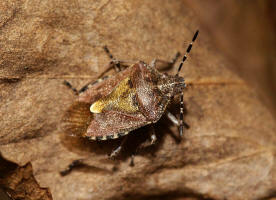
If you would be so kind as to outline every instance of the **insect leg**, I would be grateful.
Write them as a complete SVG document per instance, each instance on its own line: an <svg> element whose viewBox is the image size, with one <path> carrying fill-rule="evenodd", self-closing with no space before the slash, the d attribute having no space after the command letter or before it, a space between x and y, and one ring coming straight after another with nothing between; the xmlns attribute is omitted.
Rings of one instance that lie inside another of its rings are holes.
<svg viewBox="0 0 276 200"><path fill-rule="evenodd" d="M95 84L100 82L110 77L111 76L105 76L101 78L96 80L97 81L90 82L82 87L80 90L78 90L71 85L71 83L65 80L64 81L63 83L69 88L77 95L78 95L83 92L84 92L88 89Z"/></svg>
<svg viewBox="0 0 276 200"><path fill-rule="evenodd" d="M134 160L135 156L139 151L140 149L154 145L156 143L157 139L155 132L154 126L152 124L150 127L150 140L151 141L147 140L146 141L142 143L136 148L135 153L134 152L131 156L130 166L134 166Z"/></svg>
<svg viewBox="0 0 276 200"><path fill-rule="evenodd" d="M148 147L154 145L156 143L157 139L155 132L154 126L152 125L150 125L150 140L148 139L142 143L140 144L139 145L136 150L135 152L137 153L140 149Z"/></svg>
<svg viewBox="0 0 276 200"><path fill-rule="evenodd" d="M116 60L110 52L107 46L105 46L103 47L105 51L111 60L110 64L112 65L113 64L114 69L115 67L116 72L122 71L121 70L120 63L117 59Z"/></svg>
<svg viewBox="0 0 276 200"><path fill-rule="evenodd" d="M167 117L171 122L177 126L179 126L179 123L177 119L171 112L167 111L165 112L167 113L165 113Z"/></svg>
<svg viewBox="0 0 276 200"><path fill-rule="evenodd" d="M180 54L181 53L177 52L173 59L170 61L166 61L159 59L154 59L150 64L151 67L156 68L161 71L166 70L174 66L175 63L180 55Z"/></svg>
<svg viewBox="0 0 276 200"><path fill-rule="evenodd" d="M64 80L63 84L67 86L69 88L77 95L79 94L78 90L71 85L71 83L65 80Z"/></svg>
<svg viewBox="0 0 276 200"><path fill-rule="evenodd" d="M129 60L118 60L115 58L113 56L110 52L107 46L105 46L103 47L105 51L111 60L111 61L108 68L104 71L107 71L112 68L115 68L116 72L118 72L122 70L121 68L123 66L121 65L126 66L133 64L138 62L137 61Z"/></svg>
<svg viewBox="0 0 276 200"><path fill-rule="evenodd" d="M60 175L63 176L67 175L68 174L72 171L72 169L78 166L82 165L82 159L78 159L80 160L75 160L71 163L69 164L65 170L61 171L60 170Z"/></svg>
<svg viewBox="0 0 276 200"><path fill-rule="evenodd" d="M85 91L91 87L92 86L103 81L104 80L109 78L111 76L105 76L101 78L100 78L85 85L77 92L80 93L81 93Z"/></svg>
<svg viewBox="0 0 276 200"><path fill-rule="evenodd" d="M129 165L132 166L134 166L134 159L135 155L133 153L131 156L131 160Z"/></svg>
<svg viewBox="0 0 276 200"><path fill-rule="evenodd" d="M115 68L116 72L122 71L121 70L121 63L125 64L136 63L133 61L119 61L113 57L113 56L110 52L107 46L105 46L103 47L105 51L108 55L110 57L111 61L109 64L109 65L106 70L105 70L97 77L102 77L104 73L105 73L111 69L111 68ZM91 86L109 77L107 76L104 77L92 82L90 82L82 87L80 90L78 90L71 85L71 83L65 80L64 81L63 83L72 90L77 95L85 91Z"/></svg>
<svg viewBox="0 0 276 200"><path fill-rule="evenodd" d="M152 124L151 126L151 130L150 137L151 141L150 145L152 145L156 143L157 139L155 132L154 126Z"/></svg>
<svg viewBox="0 0 276 200"><path fill-rule="evenodd" d="M180 56L180 52L177 52L175 56L171 61L170 64L171 62L171 66L173 66L176 62L177 60Z"/></svg>
<svg viewBox="0 0 276 200"><path fill-rule="evenodd" d="M128 136L125 136L121 143L117 148L113 150L109 156L110 158L114 158L119 154L122 149L123 146L126 141Z"/></svg>

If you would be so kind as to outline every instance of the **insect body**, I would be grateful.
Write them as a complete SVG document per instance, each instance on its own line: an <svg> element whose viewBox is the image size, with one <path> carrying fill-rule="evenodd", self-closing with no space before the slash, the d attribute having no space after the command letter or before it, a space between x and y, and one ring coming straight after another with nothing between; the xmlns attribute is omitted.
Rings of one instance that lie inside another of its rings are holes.
<svg viewBox="0 0 276 200"><path fill-rule="evenodd" d="M69 82L64 82L79 95L77 101L69 108L65 115L63 120L65 129L67 133L88 138L92 140L103 140L114 139L126 135L130 132L146 125L156 123L164 113L176 124L180 126L180 136L183 132L183 90L186 86L184 78L178 76L183 64L186 59L198 34L197 30L181 62L176 75L169 75L161 73L156 69L156 63L160 60L155 60L149 65L141 61L133 64L129 67L119 72L111 77L104 77L95 82L89 84L85 86L79 91L73 88ZM166 111L167 106L175 95L181 94L180 124L172 114ZM121 63L113 59L107 48L105 49L112 59L111 65L119 69Z"/></svg>

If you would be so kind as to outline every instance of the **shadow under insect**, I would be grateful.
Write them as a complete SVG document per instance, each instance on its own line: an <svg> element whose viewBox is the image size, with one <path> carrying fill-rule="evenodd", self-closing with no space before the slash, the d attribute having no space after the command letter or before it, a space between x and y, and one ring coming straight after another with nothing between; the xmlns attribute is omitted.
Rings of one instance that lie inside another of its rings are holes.
<svg viewBox="0 0 276 200"><path fill-rule="evenodd" d="M96 141L84 137L87 129L94 114L89 111L90 104L78 102L71 106L65 114L62 124L64 132L61 135L61 140L64 146L70 151L81 154L84 153L93 154L93 158L98 157L106 156L105 162L109 162L114 164L112 171L111 171L87 164L81 160L74 160L64 171L60 171L62 176L66 175L72 171L72 169L80 171L98 173L112 173L116 171L116 163L119 163L131 158L130 166L134 165L133 158L137 154L153 159L158 150L164 142L164 135L169 134L174 140L176 144L180 143L181 139L176 132L173 132L171 128L174 124L164 115L156 124L145 126L131 132L127 135L116 139ZM179 112L179 103L173 102L167 108L173 113ZM122 148L119 154L111 160L110 153L119 147L120 145ZM156 141L152 143L150 136L154 133L156 136ZM187 111L184 106L184 116L187 116ZM189 128L187 124L185 128ZM124 144L121 143L125 140ZM116 159L116 162L112 161Z"/></svg>
<svg viewBox="0 0 276 200"><path fill-rule="evenodd" d="M89 126L94 114L89 111L90 104L85 103L81 102L76 102L71 106L65 114L62 123L63 134L61 134L61 140L64 146L71 151L78 153L83 152L92 152L98 155L110 155L111 152L119 146L121 145L122 149L120 153L115 158L119 160L124 160L133 155L139 153L140 150L151 149L156 149L160 142L163 134L163 128L159 129L162 131L154 132L157 138L155 143L153 144L151 140L150 136L154 130L152 129L151 125L145 126L131 132L127 135L122 136L116 139L100 140L91 140L85 136L88 126ZM155 126L159 126L158 122ZM124 144L121 143L125 140Z"/></svg>

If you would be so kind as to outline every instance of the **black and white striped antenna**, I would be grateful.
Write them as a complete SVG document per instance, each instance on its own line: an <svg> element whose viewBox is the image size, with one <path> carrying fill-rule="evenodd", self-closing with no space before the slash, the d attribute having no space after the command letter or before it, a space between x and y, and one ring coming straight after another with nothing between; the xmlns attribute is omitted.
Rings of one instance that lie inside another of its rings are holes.
<svg viewBox="0 0 276 200"><path fill-rule="evenodd" d="M199 31L200 30L197 30L193 37L192 41L189 45L184 56L183 56L182 60L180 64L176 75L178 76L179 72L180 72L183 65L183 64L187 58L187 56L191 50L194 42L196 39L198 35Z"/></svg>
<svg viewBox="0 0 276 200"><path fill-rule="evenodd" d="M182 91L180 99L180 126L179 133L181 137L183 136L184 122L183 117L184 119L184 105L183 98L184 100L183 95L184 97L183 91ZM178 69L176 76L178 76L180 71L181 71L183 64L187 58L187 56L191 50L194 42L195 42L196 39L198 35L199 31L200 30L197 30L193 37L192 41L189 45L184 56L183 57Z"/></svg>

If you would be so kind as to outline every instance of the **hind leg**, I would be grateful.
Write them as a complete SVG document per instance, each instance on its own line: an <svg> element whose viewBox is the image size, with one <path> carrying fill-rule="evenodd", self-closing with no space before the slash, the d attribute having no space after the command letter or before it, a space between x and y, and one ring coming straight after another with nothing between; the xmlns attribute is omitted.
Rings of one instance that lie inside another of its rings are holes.
<svg viewBox="0 0 276 200"><path fill-rule="evenodd" d="M156 136L154 127L152 124L150 127L150 140L147 140L139 145L136 150L135 153L134 152L131 156L130 166L134 166L134 160L135 156L139 151L140 149L145 148L151 146L155 144L157 140L157 136Z"/></svg>
<svg viewBox="0 0 276 200"><path fill-rule="evenodd" d="M117 148L113 150L109 156L111 158L115 158L117 155L118 157L118 155L121 151L123 147L123 145L124 145L126 141L128 136L125 136L122 141L121 143Z"/></svg>
<svg viewBox="0 0 276 200"><path fill-rule="evenodd" d="M63 176L64 176L70 173L73 169L74 168L79 166L82 165L82 161L84 160L80 159L79 160L75 160L71 163L69 164L65 170L60 171L60 175Z"/></svg>
<svg viewBox="0 0 276 200"><path fill-rule="evenodd" d="M111 69L114 68L116 72L120 72L121 70L121 63L122 63L126 64L132 62L130 61L119 61L112 56L114 55L112 55L107 47L108 46L105 46L103 47L105 51L111 60L106 70L98 76L103 78L99 78L98 80L90 82L85 85L79 90L78 90L74 87L73 87L71 83L65 80L64 80L63 84L67 86L69 88L77 95L78 95L83 92L84 92L89 88L95 84L104 80L105 79L106 79L110 76L107 76L101 77L104 76L102 75Z"/></svg>

